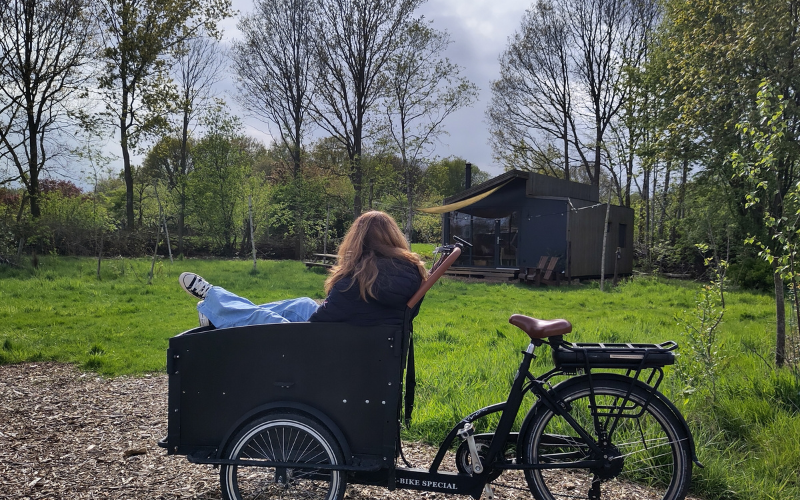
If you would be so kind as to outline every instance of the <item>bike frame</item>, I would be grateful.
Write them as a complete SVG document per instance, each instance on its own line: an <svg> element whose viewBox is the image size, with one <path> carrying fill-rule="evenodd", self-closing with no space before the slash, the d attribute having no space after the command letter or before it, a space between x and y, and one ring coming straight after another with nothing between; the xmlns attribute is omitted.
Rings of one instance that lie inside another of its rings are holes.
<svg viewBox="0 0 800 500"><path fill-rule="evenodd" d="M467 416L455 425L441 444L437 454L427 470L398 467L395 472L397 488L470 495L478 499L488 481L490 473L497 470L523 470L576 468L587 469L603 467L605 460L584 460L562 464L555 463L535 464L503 463L497 459L512 438L516 444L517 433L510 432L526 392L530 391L550 410L568 422L595 456L603 456L601 444L570 415L568 407L549 392L547 387L549 378L567 373L557 368L537 377L531 374L530 367L535 355L535 348L547 342L541 341L532 341L523 353L523 358L514 378L507 400L480 409ZM472 475L440 472L439 468L454 439L462 428L483 417L501 411L501 415L485 457L484 469L481 473ZM617 423L609 430L602 429L598 418L603 414L596 406L593 392L590 397L595 430L600 437L612 432ZM616 414L610 414L618 421L627 405L627 398L631 395L629 391ZM663 371L659 367L647 378L650 383L657 372L656 387L663 377ZM641 371L636 369L633 377L630 369L628 375L632 382L631 388L637 381ZM585 371L591 377L591 368L587 363ZM654 396L656 388L649 386Z"/></svg>

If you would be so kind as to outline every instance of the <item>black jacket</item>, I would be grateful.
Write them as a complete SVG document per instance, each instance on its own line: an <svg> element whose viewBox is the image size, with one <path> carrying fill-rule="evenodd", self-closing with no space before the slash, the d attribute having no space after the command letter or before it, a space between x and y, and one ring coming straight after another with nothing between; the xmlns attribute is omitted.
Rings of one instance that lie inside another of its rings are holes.
<svg viewBox="0 0 800 500"><path fill-rule="evenodd" d="M361 297L358 283L354 283L351 277L347 276L336 283L321 306L310 318L310 322L342 322L365 326L382 324L395 325L402 325L407 302L420 287L422 279L416 266L407 261L400 259L381 258L377 262L378 276L373 286L373 291L377 299L367 295L366 303ZM414 316L418 310L418 304L414 310Z"/></svg>

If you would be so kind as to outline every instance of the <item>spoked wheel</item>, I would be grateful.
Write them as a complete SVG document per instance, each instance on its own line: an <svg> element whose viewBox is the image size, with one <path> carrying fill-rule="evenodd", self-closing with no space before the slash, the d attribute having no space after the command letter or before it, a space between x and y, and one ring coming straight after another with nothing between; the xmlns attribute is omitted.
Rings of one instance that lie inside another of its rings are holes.
<svg viewBox="0 0 800 500"><path fill-rule="evenodd" d="M300 414L290 413L270 414L257 420L239 432L225 451L224 456L229 459L317 464L342 464L343 458L339 446L328 430L315 420ZM223 497L228 500L293 499L337 500L342 498L346 484L345 475L342 471L318 469L248 466L221 466L220 474Z"/></svg>
<svg viewBox="0 0 800 500"><path fill-rule="evenodd" d="M595 377L594 381L594 393L600 429L596 429L590 408L590 388L587 380L556 389L559 400L566 403L570 414L590 436L596 440L602 449L601 453L593 452L564 417L555 414L540 403L532 409L531 422L522 441L518 456L523 463L536 464L567 464L590 460L601 461L602 465L589 468L557 468L546 470L527 470L525 474L531 493L540 500L581 499L612 499L645 498L649 500L679 500L685 498L691 477L692 464L689 455L689 436L666 405L654 398L650 398L643 388L635 385L626 403L624 399L631 385L621 377Z"/></svg>

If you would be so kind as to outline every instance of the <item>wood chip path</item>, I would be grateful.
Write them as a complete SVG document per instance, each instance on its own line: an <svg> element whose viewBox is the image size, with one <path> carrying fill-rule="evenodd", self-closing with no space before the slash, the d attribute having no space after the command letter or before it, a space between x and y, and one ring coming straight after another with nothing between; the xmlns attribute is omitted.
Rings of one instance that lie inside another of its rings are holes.
<svg viewBox="0 0 800 500"><path fill-rule="evenodd" d="M83 373L71 365L51 363L29 363L0 366L0 499L29 500L38 499L175 499L220 500L218 470L210 466L191 464L183 456L168 456L155 442L166 434L167 380L165 375L105 379L91 373ZM348 486L347 498L355 500L382 499L438 499L466 500L470 497L401 490L390 492L384 488ZM416 443L404 443L405 454L413 465L428 465L436 453L432 447ZM528 491L497 487L494 496L499 500L532 499ZM508 485L525 489L525 482L521 475L504 474L501 480ZM648 500L647 493L634 487L625 498Z"/></svg>

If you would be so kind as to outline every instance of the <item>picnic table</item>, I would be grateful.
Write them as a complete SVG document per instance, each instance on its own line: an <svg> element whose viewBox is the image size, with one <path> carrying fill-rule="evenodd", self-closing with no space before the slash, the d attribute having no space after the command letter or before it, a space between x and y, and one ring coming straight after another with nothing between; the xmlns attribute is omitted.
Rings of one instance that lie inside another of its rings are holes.
<svg viewBox="0 0 800 500"><path fill-rule="evenodd" d="M336 254L314 253L312 255L312 259L304 262L305 265L310 268L316 266L328 268L332 267L335 263L338 257Z"/></svg>

